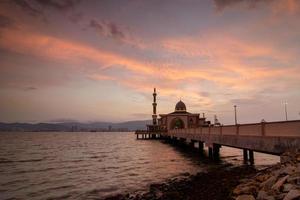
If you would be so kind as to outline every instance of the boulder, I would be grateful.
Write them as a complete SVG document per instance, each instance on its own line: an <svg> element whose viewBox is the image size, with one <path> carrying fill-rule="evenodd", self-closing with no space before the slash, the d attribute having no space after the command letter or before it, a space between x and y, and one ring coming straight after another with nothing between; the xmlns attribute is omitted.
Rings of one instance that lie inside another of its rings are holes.
<svg viewBox="0 0 300 200"><path fill-rule="evenodd" d="M277 195L275 197L276 200L283 200L287 193L281 193Z"/></svg>
<svg viewBox="0 0 300 200"><path fill-rule="evenodd" d="M290 191L285 197L283 200L295 200L300 198L300 191L298 190L292 189L294 190L290 190Z"/></svg>
<svg viewBox="0 0 300 200"><path fill-rule="evenodd" d="M300 186L300 176L293 176L287 179L287 181L288 183L295 184L299 186Z"/></svg>
<svg viewBox="0 0 300 200"><path fill-rule="evenodd" d="M236 200L255 200L254 196L250 195L241 195L237 197Z"/></svg>
<svg viewBox="0 0 300 200"><path fill-rule="evenodd" d="M268 174L261 174L263 175L256 176L256 178L255 179L259 182L263 182L267 180L269 177L270 179L270 175Z"/></svg>
<svg viewBox="0 0 300 200"><path fill-rule="evenodd" d="M283 175L291 175L292 174L296 171L296 167L291 165L290 165L286 167L281 170L280 169L280 174Z"/></svg>
<svg viewBox="0 0 300 200"><path fill-rule="evenodd" d="M259 192L256 199L259 200L275 200L275 198L274 197L267 194L267 192L266 192L262 190L260 191Z"/></svg>
<svg viewBox="0 0 300 200"><path fill-rule="evenodd" d="M288 184L284 184L283 187L283 192L289 192L292 188L293 190L295 186L293 184L287 183Z"/></svg>
<svg viewBox="0 0 300 200"><path fill-rule="evenodd" d="M264 189L264 190L268 190L269 189L273 186L275 182L277 177L273 176L271 176L271 177L267 179L267 180L260 184L260 187Z"/></svg>
<svg viewBox="0 0 300 200"><path fill-rule="evenodd" d="M286 181L289 177L291 175L287 175L284 177L279 179L272 187L273 190L280 191L281 188Z"/></svg>
<svg viewBox="0 0 300 200"><path fill-rule="evenodd" d="M244 185L242 185L234 189L233 193L234 195L249 194L253 194L257 193L257 189L258 191L257 187L256 187L253 185L248 185L250 186Z"/></svg>

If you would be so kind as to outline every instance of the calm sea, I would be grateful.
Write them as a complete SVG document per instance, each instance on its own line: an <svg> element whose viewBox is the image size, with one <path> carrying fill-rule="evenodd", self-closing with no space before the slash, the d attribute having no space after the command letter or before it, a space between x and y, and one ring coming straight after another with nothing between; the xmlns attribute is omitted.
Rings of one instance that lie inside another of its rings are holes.
<svg viewBox="0 0 300 200"><path fill-rule="evenodd" d="M210 165L205 162L201 161L197 155L184 152L184 151L159 141L150 141L136 140L134 133L111 133L77 132L63 133L57 132L33 133L0 133L0 199L97 199L106 197L112 195L122 193L146 190L150 184L164 181L169 178L178 177L187 172L191 174L207 170ZM237 165L242 164L242 151L230 148L221 147L221 158L224 162L228 162ZM255 153L255 160L257 165L266 165L273 164L279 161L279 157Z"/></svg>

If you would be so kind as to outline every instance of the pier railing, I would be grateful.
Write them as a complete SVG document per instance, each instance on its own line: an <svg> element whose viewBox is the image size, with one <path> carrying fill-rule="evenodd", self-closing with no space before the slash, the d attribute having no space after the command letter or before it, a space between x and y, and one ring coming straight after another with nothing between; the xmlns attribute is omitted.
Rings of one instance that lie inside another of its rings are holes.
<svg viewBox="0 0 300 200"><path fill-rule="evenodd" d="M201 127L195 128L177 129L169 130L167 135L171 135L176 134L176 135L181 134L183 135L188 134L223 135L228 135L235 136L233 135L242 136L247 136L278 137L300 137L300 120L295 120L291 121L287 121L269 122L265 122L249 124L243 124L231 125L219 126Z"/></svg>

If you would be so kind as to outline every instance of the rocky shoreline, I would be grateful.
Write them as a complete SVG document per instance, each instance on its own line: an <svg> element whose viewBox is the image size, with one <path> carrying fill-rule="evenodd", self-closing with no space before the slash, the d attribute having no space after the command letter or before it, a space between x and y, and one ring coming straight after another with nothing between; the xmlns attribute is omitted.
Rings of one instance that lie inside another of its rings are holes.
<svg viewBox="0 0 300 200"><path fill-rule="evenodd" d="M213 167L207 172L202 172L195 175L190 175L187 173L185 178L179 179L177 178L171 179L164 183L150 185L148 192L143 193L125 194L126 195L121 194L106 198L105 200L300 200L300 151L296 152L288 152L282 155L281 156L281 162L275 165L270 166L261 170L258 170L251 166L245 165L236 167L229 165L217 165Z"/></svg>
<svg viewBox="0 0 300 200"><path fill-rule="evenodd" d="M278 164L258 173L252 178L248 179L241 180L242 183L234 189L233 194L236 200L300 200L300 151L296 152L287 152L281 156L281 163Z"/></svg>
<svg viewBox="0 0 300 200"><path fill-rule="evenodd" d="M242 178L247 178L254 175L257 171L253 167L249 166L242 166L236 167L230 166L220 165L212 168L207 172L204 172L193 175L186 174L186 178L179 179L175 178L170 180L165 183L158 184L154 184L150 185L148 192L141 194L133 194L117 195L109 197L104 200L186 200L194 200L198 199L207 200L233 200L232 196L232 192L235 187L241 182L238 181Z"/></svg>
<svg viewBox="0 0 300 200"><path fill-rule="evenodd" d="M193 175L186 174L186 177L182 179L173 178L165 183L150 185L148 192L141 194L137 193L135 194L117 195L104 199L107 200L197 200L279 200L300 200L300 152L287 152L281 156L281 162L277 164L259 171L252 167L247 165L238 167L219 165L212 168L207 172L204 172Z"/></svg>

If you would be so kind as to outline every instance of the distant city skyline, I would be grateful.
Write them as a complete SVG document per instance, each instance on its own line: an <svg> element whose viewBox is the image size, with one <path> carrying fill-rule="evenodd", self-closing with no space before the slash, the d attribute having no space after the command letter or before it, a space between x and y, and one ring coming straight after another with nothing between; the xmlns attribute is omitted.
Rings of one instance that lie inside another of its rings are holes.
<svg viewBox="0 0 300 200"><path fill-rule="evenodd" d="M187 0L146 1L128 0L121 1L111 0L94 1L66 0L2 0L0 6L0 122L49 122L72 121L88 122L97 121L116 122L151 119L153 87L157 87L157 114L173 112L175 105L181 98L187 107L187 111L194 113L204 113L209 120L213 121L216 114L221 124L235 124L234 105L237 106L237 123L247 123L265 121L293 120L300 119L300 20L300 2L296 0L203 0L199 1Z"/></svg>

